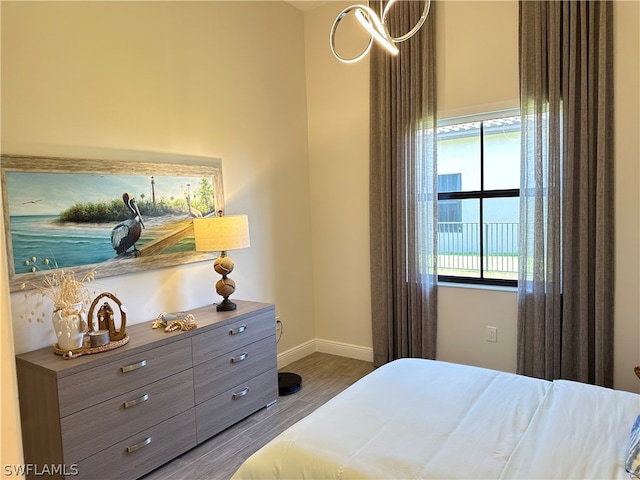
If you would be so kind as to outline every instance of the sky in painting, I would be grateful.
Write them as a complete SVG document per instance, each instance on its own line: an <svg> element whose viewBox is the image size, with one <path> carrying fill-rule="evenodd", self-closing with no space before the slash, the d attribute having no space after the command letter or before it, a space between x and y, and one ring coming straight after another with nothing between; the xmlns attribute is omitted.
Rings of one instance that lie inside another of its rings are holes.
<svg viewBox="0 0 640 480"><path fill-rule="evenodd" d="M10 216L39 215L57 215L74 204L79 203L109 201L121 198L124 192L129 192L139 200L143 194L149 201L152 197L151 176L145 175L117 175L17 172L7 172L6 183ZM185 198L189 187L192 194L200 182L202 177L154 176L156 199Z"/></svg>

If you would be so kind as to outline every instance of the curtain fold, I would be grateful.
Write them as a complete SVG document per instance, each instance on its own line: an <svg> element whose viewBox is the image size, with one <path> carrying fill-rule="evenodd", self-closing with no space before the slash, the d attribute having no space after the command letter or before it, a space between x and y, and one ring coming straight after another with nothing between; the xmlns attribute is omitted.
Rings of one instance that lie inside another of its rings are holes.
<svg viewBox="0 0 640 480"><path fill-rule="evenodd" d="M435 358L437 322L437 259L436 142L436 120L434 27L435 3L433 1L427 21L414 37L398 45L400 53L394 57L376 45L372 48L370 60L370 220L372 319L374 364L378 366L400 357ZM398 37L410 30L419 18L424 6L424 2L397 2L387 16L390 33ZM380 12L382 2L372 2L371 7Z"/></svg>
<svg viewBox="0 0 640 480"><path fill-rule="evenodd" d="M521 1L519 5L520 95L522 122L522 148L519 280L518 285L518 372L547 379L563 378L609 386L613 384L613 244L614 240L613 189L613 130L612 3L607 1Z"/></svg>

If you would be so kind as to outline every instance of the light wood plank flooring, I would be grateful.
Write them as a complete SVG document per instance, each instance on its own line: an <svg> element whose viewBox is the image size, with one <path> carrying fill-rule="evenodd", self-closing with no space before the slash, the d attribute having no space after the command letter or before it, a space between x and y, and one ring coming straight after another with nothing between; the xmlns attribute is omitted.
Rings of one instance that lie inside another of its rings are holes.
<svg viewBox="0 0 640 480"><path fill-rule="evenodd" d="M243 461L277 435L313 411L328 400L365 375L374 370L372 363L321 353L315 353L289 365L281 370L297 373L302 376L302 389L296 393L278 398L278 402L274 405L260 410L251 416L145 476L143 480L166 480L170 479L209 480L230 478Z"/></svg>

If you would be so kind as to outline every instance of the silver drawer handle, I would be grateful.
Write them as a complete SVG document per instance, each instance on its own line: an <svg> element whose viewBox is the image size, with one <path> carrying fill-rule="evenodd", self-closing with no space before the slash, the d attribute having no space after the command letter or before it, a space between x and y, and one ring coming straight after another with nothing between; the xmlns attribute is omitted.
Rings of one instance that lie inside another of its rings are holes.
<svg viewBox="0 0 640 480"><path fill-rule="evenodd" d="M121 368L122 373L124 373L138 369L143 367L147 365L146 359L141 361Z"/></svg>
<svg viewBox="0 0 640 480"><path fill-rule="evenodd" d="M241 355L234 357L231 358L231 363L238 363L246 359L248 355L248 353L247 352L243 352Z"/></svg>
<svg viewBox="0 0 640 480"><path fill-rule="evenodd" d="M131 453L136 451L146 446L151 443L152 440L151 437L147 437L144 441L138 444L131 446L127 447L127 453Z"/></svg>
<svg viewBox="0 0 640 480"><path fill-rule="evenodd" d="M239 398L246 395L248 393L249 389L250 388L246 387L244 389L239 392L235 393L232 394L232 398L235 399Z"/></svg>
<svg viewBox="0 0 640 480"><path fill-rule="evenodd" d="M229 330L229 335L235 335L243 332L247 329L246 325L242 325L234 329Z"/></svg>
<svg viewBox="0 0 640 480"><path fill-rule="evenodd" d="M148 394L144 394L144 395L136 399L124 402L123 405L124 408L129 408L134 406L140 403L142 403L148 400L149 399L149 395Z"/></svg>

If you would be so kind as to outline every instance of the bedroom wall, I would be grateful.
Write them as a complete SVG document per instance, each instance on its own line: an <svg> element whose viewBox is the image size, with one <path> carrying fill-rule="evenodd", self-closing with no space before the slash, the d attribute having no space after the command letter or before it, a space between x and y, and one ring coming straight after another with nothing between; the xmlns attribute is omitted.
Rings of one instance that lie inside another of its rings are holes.
<svg viewBox="0 0 640 480"><path fill-rule="evenodd" d="M223 164L227 214L248 213L252 247L234 252L237 292L232 298L274 302L285 326L279 352L309 341L314 337L308 154L304 48L302 12L283 2L1 2L1 152L135 161L189 157L221 157ZM98 280L99 290L114 292L128 308L127 323L152 320L161 312L192 308L217 301L214 285L217 278L208 262ZM2 357L11 357L14 344L6 333L13 329L16 353L50 345L56 339L50 326L30 324L18 317L24 309L22 293L9 295L5 275L1 275ZM16 391L12 363L3 364L2 410L3 464L6 444L20 445L15 412ZM4 247L0 255L6 261Z"/></svg>
<svg viewBox="0 0 640 480"><path fill-rule="evenodd" d="M640 383L632 372L633 366L640 365L640 143L640 50L640 1L616 1L614 5L614 78L615 172L615 219L616 223L615 240L615 307L614 317L615 331L614 384L616 388L640 392Z"/></svg>
<svg viewBox="0 0 640 480"><path fill-rule="evenodd" d="M280 348L305 342L313 337L313 318L306 109L302 12L283 2L9 2L2 5L2 152L7 153L129 160L222 157L227 214L248 213L251 232L251 248L233 252L237 290L233 297L276 303L286 330ZM183 267L98 280L99 287L115 292L128 307L132 323L154 319L160 313L217 302L214 285L217 278L208 261ZM24 296L14 293L11 298L17 352L46 345L54 338L50 329L18 320Z"/></svg>
<svg viewBox="0 0 640 480"><path fill-rule="evenodd" d="M370 360L371 355L369 246L368 149L369 109L368 56L360 62L348 65L338 62L329 49L329 34L332 23L339 12L352 3L344 2L329 2L329 4L305 13L306 75L308 103L310 189L311 201L315 314L315 332L324 350ZM361 29L349 23L350 15L341 24L337 34L337 47L342 55L349 58L359 54L367 44L368 38L360 35Z"/></svg>
<svg viewBox="0 0 640 480"><path fill-rule="evenodd" d="M332 58L327 45L329 29L336 15L353 2L331 2L324 6L305 13L305 22L312 213L316 336L323 347L341 346L353 356L365 357L371 350L370 305L368 253L368 60L346 66ZM616 223L615 384L617 388L640 392L640 385L632 371L634 365L640 364L639 276L640 266L639 132L638 105L639 1L614 3L616 135ZM518 107L518 4L515 0L491 2L471 1L438 1L437 52L439 116L445 117ZM442 285L439 296L438 359L482 366L515 372L517 300L515 290ZM498 327L498 343L486 342L487 325Z"/></svg>
<svg viewBox="0 0 640 480"><path fill-rule="evenodd" d="M5 300L9 298L9 293L7 272L6 255L0 253L0 304L0 317L2 321L0 325L0 360L1 364L0 377L2 381L2 394L0 398L0 416L1 420L0 439L0 458L3 465L21 464L23 459L18 398L18 392L15 386L17 381L15 368L12 321L6 321L11 318L10 303ZM0 222L0 248L3 253L6 247L5 240L4 222ZM0 186L0 194L2 190Z"/></svg>

